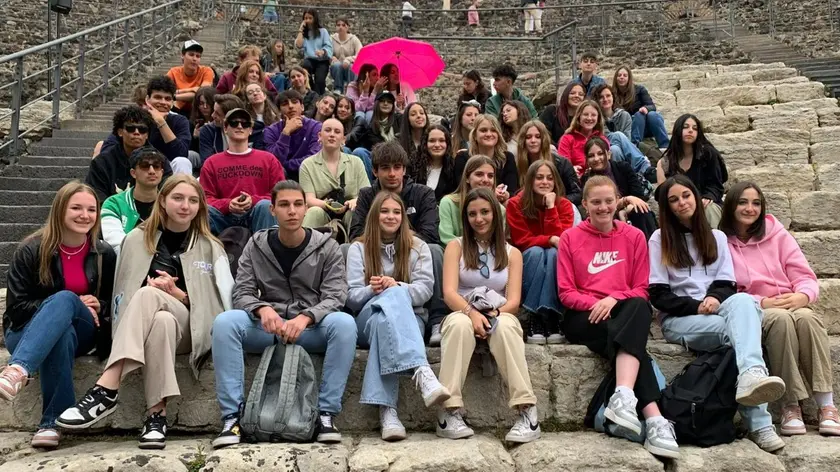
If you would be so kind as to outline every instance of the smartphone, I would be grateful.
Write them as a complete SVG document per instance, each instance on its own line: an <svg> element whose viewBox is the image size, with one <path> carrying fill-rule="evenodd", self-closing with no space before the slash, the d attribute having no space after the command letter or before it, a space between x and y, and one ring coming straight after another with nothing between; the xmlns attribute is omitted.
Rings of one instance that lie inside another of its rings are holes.
<svg viewBox="0 0 840 472"><path fill-rule="evenodd" d="M486 317L490 323L490 328L485 332L489 335L493 334L498 324L498 317L492 316L494 317L487 316Z"/></svg>
<svg viewBox="0 0 840 472"><path fill-rule="evenodd" d="M237 200L237 201L242 202L246 201L247 197L244 193L241 193Z"/></svg>
<svg viewBox="0 0 840 472"><path fill-rule="evenodd" d="M398 96L401 92L401 88L400 84L397 84L396 91L396 92Z"/></svg>

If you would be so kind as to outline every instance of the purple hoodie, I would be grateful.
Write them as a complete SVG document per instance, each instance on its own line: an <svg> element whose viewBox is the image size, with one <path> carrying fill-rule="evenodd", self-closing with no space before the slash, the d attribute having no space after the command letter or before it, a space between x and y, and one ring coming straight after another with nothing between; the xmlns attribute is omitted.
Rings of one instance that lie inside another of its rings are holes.
<svg viewBox="0 0 840 472"><path fill-rule="evenodd" d="M266 149L277 157L285 170L288 178L297 177L302 160L315 154L321 150L321 144L317 138L323 124L310 118L302 117L303 127L289 136L283 134L282 131L285 126L285 119L265 128L264 139Z"/></svg>

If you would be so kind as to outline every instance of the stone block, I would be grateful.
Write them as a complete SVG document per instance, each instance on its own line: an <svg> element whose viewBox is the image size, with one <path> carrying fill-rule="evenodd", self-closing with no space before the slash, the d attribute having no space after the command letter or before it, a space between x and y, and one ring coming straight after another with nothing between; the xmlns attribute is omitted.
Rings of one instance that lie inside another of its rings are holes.
<svg viewBox="0 0 840 472"><path fill-rule="evenodd" d="M767 205L767 212L771 214L779 220L786 228L790 227L792 220L792 212L790 200L787 194L781 192L763 191Z"/></svg>
<svg viewBox="0 0 840 472"><path fill-rule="evenodd" d="M788 67L782 62L775 62L771 63L749 63L726 65L719 65L718 67L719 73L748 72L752 72L770 69L778 69Z"/></svg>
<svg viewBox="0 0 840 472"><path fill-rule="evenodd" d="M755 85L753 75L748 73L741 73L739 74L733 74L715 75L705 78L680 79L679 84L680 90L688 90L702 88L712 88Z"/></svg>
<svg viewBox="0 0 840 472"><path fill-rule="evenodd" d="M790 199L792 218L792 227L796 230L804 231L819 230L831 230L840 229L840 222L837 218L836 210L840 207L840 192L817 191L815 192L792 193Z"/></svg>
<svg viewBox="0 0 840 472"><path fill-rule="evenodd" d="M704 78L707 76L707 72L700 70L688 70L682 71L670 70L654 70L650 71L643 69L638 69L633 71L634 80L640 83L644 83L647 80L656 80L677 79L675 80Z"/></svg>
<svg viewBox="0 0 840 472"><path fill-rule="evenodd" d="M775 86L745 86L741 87L735 86L733 87L723 87L711 89L706 89L678 90L675 94L677 104L681 107L705 107L719 105L724 107L728 105L754 105L767 104L776 99Z"/></svg>
<svg viewBox="0 0 840 472"><path fill-rule="evenodd" d="M673 461L673 467L669 470L673 472L728 472L736 470L740 472L785 472L785 467L777 456L764 451L747 438L731 443L708 448L704 448L693 446L681 446L679 459Z"/></svg>
<svg viewBox="0 0 840 472"><path fill-rule="evenodd" d="M772 105L773 109L780 112L789 111L797 111L802 109L829 110L840 110L837 99L831 98L818 98L816 99L798 101L794 101L783 103L777 103Z"/></svg>
<svg viewBox="0 0 840 472"><path fill-rule="evenodd" d="M834 277L840 274L840 231L835 230L827 231L793 232L794 236L799 244L809 263L818 277Z"/></svg>
<svg viewBox="0 0 840 472"><path fill-rule="evenodd" d="M792 68L782 67L780 68L770 68L758 69L752 72L752 77L755 82L770 81L778 81L798 77L796 69Z"/></svg>
<svg viewBox="0 0 840 472"><path fill-rule="evenodd" d="M826 108L822 109L818 109L817 111L819 118L820 126L823 127L840 126L840 108Z"/></svg>
<svg viewBox="0 0 840 472"><path fill-rule="evenodd" d="M405 440L392 443L384 442L377 438L362 438L350 458L348 472L411 472L416 471L439 472L509 472L515 470L514 460L499 440L490 436L480 435L459 441L442 440L431 434L412 434Z"/></svg>
<svg viewBox="0 0 840 472"><path fill-rule="evenodd" d="M813 306L814 310L821 315L829 335L836 335L840 334L840 279L819 279L820 293L817 301Z"/></svg>
<svg viewBox="0 0 840 472"><path fill-rule="evenodd" d="M665 120L666 124L666 129L670 129L675 121L684 114L692 114L698 117L705 126L706 122L712 119L724 116L724 110L719 106L713 106L711 107L707 107L690 109L686 108L672 108L665 110L659 110Z"/></svg>
<svg viewBox="0 0 840 472"><path fill-rule="evenodd" d="M808 130L780 128L772 130L764 129L732 134L708 134L707 137L716 147L723 147L739 145L746 145L756 147L761 147L774 144L784 145L799 144L806 145L810 144L811 134Z"/></svg>
<svg viewBox="0 0 840 472"><path fill-rule="evenodd" d="M653 101L656 105L658 110L663 109L676 108L676 102L673 93L658 91L654 90L650 90L649 93Z"/></svg>
<svg viewBox="0 0 840 472"><path fill-rule="evenodd" d="M747 116L757 116L763 114L768 114L773 112L773 105L754 105L746 106L734 105L725 107L723 110L726 115Z"/></svg>
<svg viewBox="0 0 840 472"><path fill-rule="evenodd" d="M758 167L738 169L730 172L729 184L745 181L751 181L756 183L765 191L788 192L794 191L807 192L815 189L815 179L814 172L811 166L807 164L775 164Z"/></svg>
<svg viewBox="0 0 840 472"><path fill-rule="evenodd" d="M840 126L832 126L830 127L816 127L811 130L810 144L828 142L836 142L840 141Z"/></svg>
<svg viewBox="0 0 840 472"><path fill-rule="evenodd" d="M825 164L821 165L818 165L816 170L817 172L818 188L816 189L821 190L835 192L840 192L840 164Z"/></svg>
<svg viewBox="0 0 840 472"><path fill-rule="evenodd" d="M673 93L679 89L679 79L665 78L667 79L647 79L643 82L637 82L638 84L643 85L650 91L653 91L669 93ZM636 80L634 76L634 81Z"/></svg>
<svg viewBox="0 0 840 472"><path fill-rule="evenodd" d="M200 470L210 472L215 470L227 472L248 472L258 470L283 471L290 472L346 472L353 445L351 439L345 439L342 443L329 445L317 443L308 444L275 443L243 444L218 450L209 449L208 455L204 458L205 466Z"/></svg>
<svg viewBox="0 0 840 472"><path fill-rule="evenodd" d="M835 164L840 163L840 141L836 141L834 142L822 142L810 145L809 150L810 162L814 164Z"/></svg>
<svg viewBox="0 0 840 472"><path fill-rule="evenodd" d="M795 436L785 439L786 446L777 456L784 463L787 472L810 472L832 470L839 470L838 457L840 457L840 443L833 438L811 434L803 436Z"/></svg>
<svg viewBox="0 0 840 472"><path fill-rule="evenodd" d="M608 471L663 472L663 464L640 445L629 441L589 432L548 433L543 433L541 439L515 448L511 453L516 465L516 472L538 472L579 471L583 472Z"/></svg>
<svg viewBox="0 0 840 472"><path fill-rule="evenodd" d="M727 134L748 131L750 126L750 122L748 116L744 115L741 116L737 115L729 116L724 114L724 110L719 106L715 106L693 109L687 109L681 108L666 110L662 112L665 123L666 129L670 130L677 119L684 114L689 113L698 117L703 125L706 133Z"/></svg>
<svg viewBox="0 0 840 472"><path fill-rule="evenodd" d="M729 171L752 167L756 165L776 163L783 164L808 164L808 147L804 144L768 144L763 147L755 147L751 145L739 144L734 145L725 143L716 147L724 157Z"/></svg>
<svg viewBox="0 0 840 472"><path fill-rule="evenodd" d="M780 84L776 86L776 100L783 103L788 102L800 101L825 98L825 88L823 84L819 82L810 82L799 84Z"/></svg>
<svg viewBox="0 0 840 472"><path fill-rule="evenodd" d="M774 130L784 128L810 130L819 126L818 117L815 110L801 110L797 111L789 111L766 114L751 115L752 122L750 127L755 130L764 129Z"/></svg>
<svg viewBox="0 0 840 472"><path fill-rule="evenodd" d="M802 76L796 76L787 78L764 80L756 81L756 85L768 85L791 84L795 84L809 82L809 78Z"/></svg>

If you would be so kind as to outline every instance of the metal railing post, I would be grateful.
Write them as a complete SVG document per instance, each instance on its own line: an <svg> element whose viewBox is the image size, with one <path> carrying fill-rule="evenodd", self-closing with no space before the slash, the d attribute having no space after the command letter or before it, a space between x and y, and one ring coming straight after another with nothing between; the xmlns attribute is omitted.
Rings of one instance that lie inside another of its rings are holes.
<svg viewBox="0 0 840 472"><path fill-rule="evenodd" d="M77 119L81 116L81 112L83 108L84 95L85 67L85 58L86 40L87 36L82 36L79 41L79 45L78 76L78 80L76 94L76 103L74 115Z"/></svg>
<svg viewBox="0 0 840 472"><path fill-rule="evenodd" d="M230 46L230 30L232 26L231 24L231 19L229 15L228 15L230 10L232 6L228 5L224 8L225 22L225 50Z"/></svg>
<svg viewBox="0 0 840 472"><path fill-rule="evenodd" d="M102 100L104 104L107 100L107 94L109 85L110 73L110 60L111 38L111 28L107 27L105 30L106 40L103 56L104 60L102 76L103 85L102 90Z"/></svg>
<svg viewBox="0 0 840 472"><path fill-rule="evenodd" d="M156 10L152 10L151 29L151 66L154 67L155 63L155 57L157 30L157 19Z"/></svg>
<svg viewBox="0 0 840 472"><path fill-rule="evenodd" d="M52 126L59 129L60 125L59 115L60 111L61 85L61 68L63 60L62 49L62 43L59 43L56 47L56 59L53 72L53 82L52 105Z"/></svg>
<svg viewBox="0 0 840 472"><path fill-rule="evenodd" d="M719 39L719 35L717 17L718 19L717 8L717 0L712 0L713 20L713 26L714 36L715 40Z"/></svg>
<svg viewBox="0 0 840 472"><path fill-rule="evenodd" d="M577 66L577 24L574 24L572 32L571 51L571 77L574 79L577 75L576 64Z"/></svg>
<svg viewBox="0 0 840 472"><path fill-rule="evenodd" d="M15 85L13 89L12 104L12 111L10 135L10 139L12 143L10 147L10 155L13 164L17 153L19 145L19 130L21 114L23 80L24 64L24 58L20 56L17 60L15 71Z"/></svg>
<svg viewBox="0 0 840 472"><path fill-rule="evenodd" d="M733 0L728 0L729 17L730 31L730 35L734 40L735 36L734 24L735 22L734 15Z"/></svg>
<svg viewBox="0 0 840 472"><path fill-rule="evenodd" d="M600 8L601 16L601 34L602 38L601 45L601 53L605 55L606 49L606 33L605 14L605 10L603 4Z"/></svg>
<svg viewBox="0 0 840 472"><path fill-rule="evenodd" d="M129 29L130 21L126 20L124 23L123 53L121 70L123 73L124 81L127 73L129 58Z"/></svg>

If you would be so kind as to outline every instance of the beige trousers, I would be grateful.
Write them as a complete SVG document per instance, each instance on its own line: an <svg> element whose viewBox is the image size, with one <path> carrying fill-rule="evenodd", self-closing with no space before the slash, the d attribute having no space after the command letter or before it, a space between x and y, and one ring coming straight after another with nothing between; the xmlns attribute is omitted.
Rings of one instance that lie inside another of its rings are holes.
<svg viewBox="0 0 840 472"><path fill-rule="evenodd" d="M500 374L508 387L508 404L511 408L521 405L536 404L536 398L533 392L525 356L522 327L516 317L508 313L501 313L495 332L488 339L489 348L498 366ZM441 362L439 381L450 391L451 396L443 405L447 408L460 408L464 406L462 392L469 366L477 342L470 317L460 312L454 312L447 316L442 323Z"/></svg>
<svg viewBox="0 0 840 472"><path fill-rule="evenodd" d="M302 224L303 227L310 228L318 228L327 226L331 220L326 211L319 207L309 207L306 212ZM349 232L353 216L353 211L346 211L342 216L342 221L346 230Z"/></svg>
<svg viewBox="0 0 840 472"><path fill-rule="evenodd" d="M716 203L712 202L707 206L705 207L704 212L707 219L712 229L717 229L719 225L722 218L722 207Z"/></svg>
<svg viewBox="0 0 840 472"><path fill-rule="evenodd" d="M143 368L144 387L146 403L149 408L169 397L181 395L175 373L175 354L185 354L191 352L191 338L189 322L189 310L175 298L158 289L147 286L138 290L120 317L113 339L112 350L106 369L117 362L125 359L121 379L138 368Z"/></svg>
<svg viewBox="0 0 840 472"><path fill-rule="evenodd" d="M767 353L768 365L771 374L781 377L786 385L786 391L782 399L787 404L809 398L811 392L832 392L832 368L830 356L828 335L822 320L809 308L803 308L793 311L776 308L764 309L764 316L762 324L763 337L762 341Z"/></svg>

